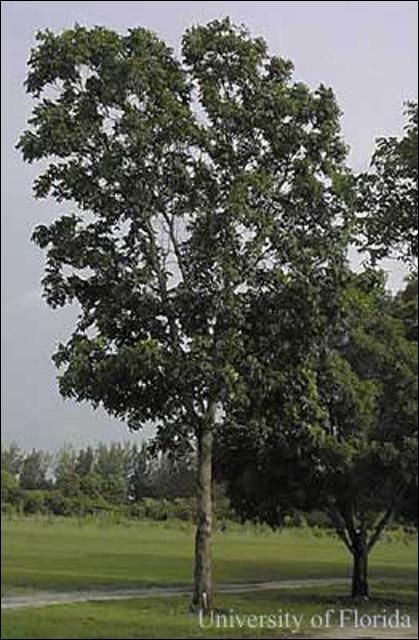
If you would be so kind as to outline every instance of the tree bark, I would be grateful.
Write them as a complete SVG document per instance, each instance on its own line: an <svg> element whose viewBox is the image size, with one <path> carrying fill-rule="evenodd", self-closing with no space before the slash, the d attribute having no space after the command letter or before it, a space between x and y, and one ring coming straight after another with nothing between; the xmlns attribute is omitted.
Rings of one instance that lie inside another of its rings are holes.
<svg viewBox="0 0 419 640"><path fill-rule="evenodd" d="M203 426L198 435L198 458L197 481L197 526L195 544L194 588L193 599L193 608L209 612L212 608L213 599L211 544L212 524L212 462L213 440L213 421L214 407L209 410L209 418Z"/></svg>
<svg viewBox="0 0 419 640"><path fill-rule="evenodd" d="M369 550L366 541L358 540L354 546L353 553L353 558L354 562L353 569L352 592L352 597L355 599L369 600L369 594L368 566L369 556Z"/></svg>

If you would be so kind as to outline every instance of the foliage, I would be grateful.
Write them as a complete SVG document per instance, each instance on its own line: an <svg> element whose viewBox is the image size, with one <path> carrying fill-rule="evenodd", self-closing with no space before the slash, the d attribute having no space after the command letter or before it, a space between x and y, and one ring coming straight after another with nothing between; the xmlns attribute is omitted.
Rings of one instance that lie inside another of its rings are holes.
<svg viewBox="0 0 419 640"><path fill-rule="evenodd" d="M241 417L253 428L244 430L239 423L220 437L218 455L221 477L225 479L233 505L244 518L249 517L277 526L296 508L310 510L323 509L350 551L356 557L360 548L367 557L396 512L410 508L411 520L415 517L412 505L417 493L417 326L414 331L414 313L417 288L411 280L404 291L393 298L386 294L382 277L374 271L350 276L341 301L342 308L341 321L328 339L328 348L321 353L316 370L306 372L306 383L300 392L306 400L306 408L298 411L301 406L292 395L293 387L284 386L280 359L275 360L275 342L270 342L272 379L278 376L281 381L279 388L272 387L267 394L259 387L254 388L255 402Z"/></svg>
<svg viewBox="0 0 419 640"><path fill-rule="evenodd" d="M2 503L12 503L16 501L19 491L18 492L19 487L18 482L15 476L4 466L2 466L1 471L1 499Z"/></svg>
<svg viewBox="0 0 419 640"><path fill-rule="evenodd" d="M384 257L397 255L412 265L417 264L418 251L418 103L408 103L406 110L406 122L404 134L401 138L391 137L379 139L371 163L371 170L359 178L360 188L359 217L361 234L360 245L363 249L369 251L374 262Z"/></svg>
<svg viewBox="0 0 419 640"><path fill-rule="evenodd" d="M34 239L47 253L47 269L44 281L46 300L55 308L77 299L81 314L70 342L60 346L54 360L64 369L60 384L63 395L100 404L135 428L153 418L162 437L189 433L209 397L221 399L238 387L236 363L241 352L240 329L247 298L243 293L274 285L269 274L284 271L298 279L299 295L309 285L314 291L324 282L333 287L333 270L341 257L342 226L347 209L344 198L348 191L342 164L345 149L339 136L338 109L331 91L322 86L313 91L291 79L292 63L267 55L266 46L226 20L187 31L183 41L184 66L176 61L170 49L145 29L133 29L124 37L103 28L87 29L80 27L55 35L49 31L38 34L38 45L32 53L26 87L38 101L27 129L18 145L27 161L50 159L47 169L35 184L35 196L73 202L79 209L35 230ZM198 99L201 111L193 112Z"/></svg>
<svg viewBox="0 0 419 640"><path fill-rule="evenodd" d="M340 285L347 241L353 183L344 166L346 150L340 135L339 110L332 91L322 85L313 90L292 79L292 63L268 54L266 43L226 19L186 30L182 42L180 62L166 44L146 29L134 28L124 36L104 28L75 27L58 34L42 31L30 58L26 89L36 101L28 127L17 144L27 162L43 160L46 168L34 183L34 196L67 203L68 210L50 224L37 226L32 238L46 252L45 299L54 308L77 302L78 320L69 341L59 345L53 360L60 370L60 392L66 397L104 407L108 413L126 421L132 430L154 421L158 447L175 455L196 448L198 509L194 600L210 602L211 471L213 435L227 420L236 401L246 402L246 378L248 368L246 334L265 298L284 302L285 325L296 327L283 342L290 345L282 366L292 362L294 350L311 352L322 335L325 314L320 307L325 300L332 309ZM107 489L113 500L122 498L124 488L119 481Z"/></svg>
<svg viewBox="0 0 419 640"><path fill-rule="evenodd" d="M77 451L71 447L63 447L54 456L42 451L25 453L14 444L2 450L2 456L5 461L19 459L19 466L9 464L9 468L25 470L25 475L10 472L4 463L2 470L2 499L4 512L11 508L27 514L38 513L66 516L113 511L122 513L129 517L163 520L169 518L192 520L195 513L194 489L195 481L195 469L193 461L171 461L165 456L155 458L143 447L112 443L108 445L100 444L97 448L89 447Z"/></svg>
<svg viewBox="0 0 419 640"><path fill-rule="evenodd" d="M348 306L348 330L343 344L332 352L319 378L319 387L327 413L324 427L315 433L315 451L319 461L316 487L338 531L352 552L360 537L370 552L401 503L409 488L417 486L417 341L409 338L411 331L410 322L406 324L399 318L406 315L401 308L407 295L391 299L385 295L382 286L367 272L355 278L355 285L348 290L346 302Z"/></svg>
<svg viewBox="0 0 419 640"><path fill-rule="evenodd" d="M35 490L43 490L49 486L48 472L50 467L51 457L49 453L34 449L23 458L19 474L19 482L22 489Z"/></svg>

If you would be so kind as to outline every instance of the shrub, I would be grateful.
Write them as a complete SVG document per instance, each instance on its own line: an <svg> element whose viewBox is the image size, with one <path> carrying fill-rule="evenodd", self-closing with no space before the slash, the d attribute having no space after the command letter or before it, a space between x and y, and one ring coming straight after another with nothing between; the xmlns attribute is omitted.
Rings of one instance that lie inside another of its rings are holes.
<svg viewBox="0 0 419 640"><path fill-rule="evenodd" d="M12 516L16 514L17 510L16 506L10 503L2 501L1 504L1 511L3 516Z"/></svg>
<svg viewBox="0 0 419 640"><path fill-rule="evenodd" d="M42 490L38 490L24 490L22 498L23 498L23 511L26 515L35 514L42 514L47 512L46 497L46 492Z"/></svg>
<svg viewBox="0 0 419 640"><path fill-rule="evenodd" d="M7 503L16 504L20 495L20 491L18 483L15 476L6 469L1 469L1 501Z"/></svg>

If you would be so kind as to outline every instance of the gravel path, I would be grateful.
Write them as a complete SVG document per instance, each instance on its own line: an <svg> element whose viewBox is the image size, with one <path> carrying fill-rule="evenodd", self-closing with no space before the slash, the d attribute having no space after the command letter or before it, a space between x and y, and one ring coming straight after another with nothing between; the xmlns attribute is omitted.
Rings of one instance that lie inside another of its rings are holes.
<svg viewBox="0 0 419 640"><path fill-rule="evenodd" d="M179 595L191 595L190 587L178 587L145 587L136 589L98 590L63 592L39 592L22 595L7 595L2 597L1 609L37 608L55 605L94 601L115 601L129 599L163 598ZM333 578L329 579L315 579L260 582L237 584L227 584L216 587L219 593L233 594L275 590L300 589L312 587L335 586L348 585L348 579ZM418 627L416 626L410 630L367 631L351 629L337 629L327 634L305 637L305 640L331 640L352 639L356 640L371 639L383 640L387 639L400 640L418 639Z"/></svg>
<svg viewBox="0 0 419 640"><path fill-rule="evenodd" d="M366 631L351 629L341 630L336 630L328 635L316 636L311 636L312 639L316 638L326 640L354 639L358 640L365 639L370 639L385 640L383 639L403 640L418 639L418 629L417 625L410 630L403 629L399 630L387 630L366 632Z"/></svg>
<svg viewBox="0 0 419 640"><path fill-rule="evenodd" d="M66 604L93 601L112 601L133 598L148 598L152 597L163 598L178 595L191 595L191 587L145 587L137 589L99 590L64 592L39 592L22 595L6 595L2 597L1 609L11 609L35 607L43 607L58 604ZM230 594L289 589L299 589L313 587L348 585L348 579L333 578L335 579L318 579L296 580L245 583L241 584L228 584L217 587L217 592Z"/></svg>

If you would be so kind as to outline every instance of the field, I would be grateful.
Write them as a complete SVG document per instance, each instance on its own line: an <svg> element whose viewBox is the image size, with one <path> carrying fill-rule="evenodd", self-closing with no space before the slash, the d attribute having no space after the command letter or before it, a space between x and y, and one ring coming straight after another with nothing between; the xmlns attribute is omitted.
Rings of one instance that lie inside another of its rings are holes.
<svg viewBox="0 0 419 640"><path fill-rule="evenodd" d="M189 525L173 523L133 523L115 524L97 521L16 519L4 521L2 531L3 566L2 593L7 595L57 591L62 592L99 589L109 592L116 589L189 585L191 580L193 530ZM201 629L196 617L188 612L188 598L183 595L158 598L128 599L115 602L90 602L52 606L40 609L5 610L2 617L2 638L155 638L258 637L253 629L231 630ZM350 577L350 558L340 542L327 534L306 530L288 530L278 533L252 528L232 527L229 531L216 534L214 542L215 576L218 584L321 578ZM371 560L374 599L363 607L373 612L400 608L406 612L415 612L415 592L417 543L413 540L396 535L393 540L385 541L378 546ZM217 598L217 606L222 610L261 615L275 613L279 610L297 612L303 616L305 628L313 614L347 605L348 585L240 594L224 594ZM283 630L273 632L265 629L255 631L262 637L279 637Z"/></svg>

